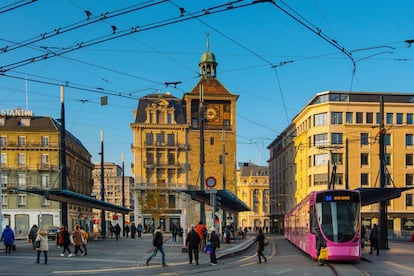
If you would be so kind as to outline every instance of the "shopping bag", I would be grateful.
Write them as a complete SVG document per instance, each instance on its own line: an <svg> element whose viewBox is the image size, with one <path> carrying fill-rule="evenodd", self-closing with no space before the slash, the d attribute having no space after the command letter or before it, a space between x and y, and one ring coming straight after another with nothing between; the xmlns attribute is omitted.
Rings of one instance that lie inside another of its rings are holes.
<svg viewBox="0 0 414 276"><path fill-rule="evenodd" d="M212 246L209 244L208 243L205 247L204 253L209 254L213 253L212 252Z"/></svg>
<svg viewBox="0 0 414 276"><path fill-rule="evenodd" d="M320 249L320 253L318 257L318 260L328 260L328 251L327 247L323 247Z"/></svg>
<svg viewBox="0 0 414 276"><path fill-rule="evenodd" d="M263 241L265 247L266 246L269 244L269 240L265 237Z"/></svg>

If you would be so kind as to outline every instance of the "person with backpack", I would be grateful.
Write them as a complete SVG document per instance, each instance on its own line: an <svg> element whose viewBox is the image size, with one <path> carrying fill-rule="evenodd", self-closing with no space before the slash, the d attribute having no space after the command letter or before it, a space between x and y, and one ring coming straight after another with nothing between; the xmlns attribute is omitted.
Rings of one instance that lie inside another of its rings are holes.
<svg viewBox="0 0 414 276"><path fill-rule="evenodd" d="M162 256L162 265L163 267L167 267L167 265L165 261L165 253L163 247L163 231L162 226L158 226L153 235L153 245L154 249L152 254L148 258L146 261L146 265L148 266L153 257L155 257L157 254L159 250Z"/></svg>
<svg viewBox="0 0 414 276"><path fill-rule="evenodd" d="M200 249L203 250L206 244L206 239L208 234L206 226L203 223L203 221L200 221L198 225L197 225L195 229L198 234L199 234L200 240Z"/></svg>

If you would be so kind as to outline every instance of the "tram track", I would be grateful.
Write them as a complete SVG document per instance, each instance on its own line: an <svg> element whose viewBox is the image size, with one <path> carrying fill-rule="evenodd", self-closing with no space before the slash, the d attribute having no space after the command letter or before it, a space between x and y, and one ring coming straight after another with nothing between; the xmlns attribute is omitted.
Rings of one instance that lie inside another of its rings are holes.
<svg viewBox="0 0 414 276"><path fill-rule="evenodd" d="M361 267L356 263L326 263L325 265L330 268L334 276L342 276L351 275L355 276L359 275L364 276L369 276L370 274L365 269Z"/></svg>

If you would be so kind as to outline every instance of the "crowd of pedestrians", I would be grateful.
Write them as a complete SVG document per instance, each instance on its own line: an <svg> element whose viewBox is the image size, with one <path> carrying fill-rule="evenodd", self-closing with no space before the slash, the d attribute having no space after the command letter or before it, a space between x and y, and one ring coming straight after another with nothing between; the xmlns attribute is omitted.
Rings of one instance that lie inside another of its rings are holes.
<svg viewBox="0 0 414 276"><path fill-rule="evenodd" d="M200 251L205 254L209 254L210 264L217 265L217 260L216 251L220 246L224 234L232 228L228 227L221 233L217 233L215 227L208 228L201 220L196 226L192 224L184 240L184 233L183 228L178 225L171 227L171 242L176 243L178 237L178 242L184 242L184 247L188 252L189 263L199 265L200 261ZM88 234L81 225L76 224L71 232L67 226L62 226L56 236L56 245L63 250L58 256L65 257L84 256L88 254L87 248ZM36 253L36 259L35 263L40 264L42 259L44 264L48 264L48 258L49 244L47 231L33 224L28 234L28 243L32 246ZM163 226L158 226L153 233L152 244L153 249L151 255L147 257L145 262L148 266L152 260L160 251L161 257L161 262L163 267L167 267L164 245L165 241L164 237ZM141 223L136 226L133 222L131 225L126 225L123 230L124 237L133 239L142 237L143 229ZM13 230L7 225L2 234L1 238L4 243L7 254L11 254L13 244L15 239ZM119 224L112 225L110 222L108 225L109 233L109 237L119 240L121 233L121 228ZM264 245L262 245L264 235L261 228L256 239L259 245L258 247L259 263L262 256L266 262L267 261L263 253Z"/></svg>

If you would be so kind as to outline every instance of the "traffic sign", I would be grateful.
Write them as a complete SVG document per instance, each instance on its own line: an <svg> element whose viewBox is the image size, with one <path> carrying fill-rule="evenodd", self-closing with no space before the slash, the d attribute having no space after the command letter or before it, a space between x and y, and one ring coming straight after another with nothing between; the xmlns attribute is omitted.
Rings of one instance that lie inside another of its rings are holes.
<svg viewBox="0 0 414 276"><path fill-rule="evenodd" d="M213 176L209 176L211 177L206 178L205 182L207 187L210 188L214 188L216 185L216 180Z"/></svg>

